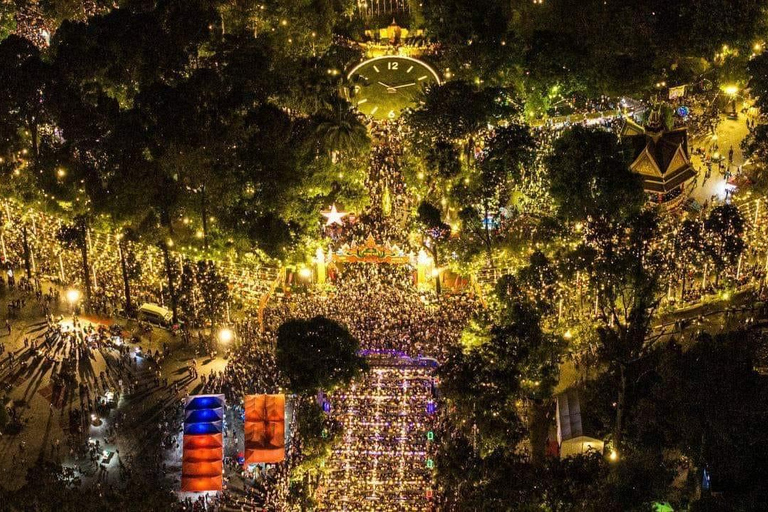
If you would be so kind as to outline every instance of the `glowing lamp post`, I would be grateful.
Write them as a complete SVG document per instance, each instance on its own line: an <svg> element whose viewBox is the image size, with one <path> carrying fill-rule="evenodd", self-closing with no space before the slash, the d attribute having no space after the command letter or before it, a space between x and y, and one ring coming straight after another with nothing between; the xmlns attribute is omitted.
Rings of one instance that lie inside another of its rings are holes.
<svg viewBox="0 0 768 512"><path fill-rule="evenodd" d="M317 278L316 280L319 285L325 284L326 280L326 262L325 255L322 248L318 247L315 255L316 271Z"/></svg>
<svg viewBox="0 0 768 512"><path fill-rule="evenodd" d="M736 114L736 106L735 101L737 93L738 95L739 90L738 86L734 85L727 85L722 89L725 94L729 97L729 105L731 105L733 109L733 113Z"/></svg>
<svg viewBox="0 0 768 512"><path fill-rule="evenodd" d="M430 260L426 253L423 249L420 249L417 256L417 286L421 286L426 285L427 281L427 270Z"/></svg>
<svg viewBox="0 0 768 512"><path fill-rule="evenodd" d="M225 344L229 344L234 338L234 334L232 330L228 328L222 328L218 333L218 339L221 343Z"/></svg>
<svg viewBox="0 0 768 512"><path fill-rule="evenodd" d="M66 298L72 309L74 315L74 310L77 304L81 297L81 294L79 290L72 288L66 291Z"/></svg>
<svg viewBox="0 0 768 512"><path fill-rule="evenodd" d="M300 278L304 280L310 280L312 276L312 272L311 268L304 266L299 269L298 273Z"/></svg>

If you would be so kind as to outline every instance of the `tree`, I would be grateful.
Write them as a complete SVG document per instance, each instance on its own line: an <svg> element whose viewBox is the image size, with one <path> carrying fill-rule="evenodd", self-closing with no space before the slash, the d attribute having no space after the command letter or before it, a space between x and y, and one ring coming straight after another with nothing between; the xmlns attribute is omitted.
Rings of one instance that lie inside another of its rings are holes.
<svg viewBox="0 0 768 512"><path fill-rule="evenodd" d="M312 393L319 389L329 390L349 384L354 377L367 368L364 358L358 355L359 343L346 328L334 321L324 317L319 316L308 320L289 320L279 327L277 333L276 359L278 368L288 379L291 391L297 393Z"/></svg>
<svg viewBox="0 0 768 512"><path fill-rule="evenodd" d="M137 259L132 245L138 240L137 234L131 229L125 228L118 235L118 249L120 261L120 268L123 281L123 287L125 303L125 310L126 314L131 315L134 309L131 291L131 280L137 279L141 273L141 266Z"/></svg>
<svg viewBox="0 0 768 512"><path fill-rule="evenodd" d="M220 274L213 261L207 260L197 262L196 277L196 281L199 289L201 302L201 314L210 322L212 333L216 325L225 318L227 310L227 305L229 301L229 291L226 279Z"/></svg>
<svg viewBox="0 0 768 512"><path fill-rule="evenodd" d="M749 63L748 68L751 78L749 83L752 95L756 98L755 104L763 113L768 112L768 53L763 52L751 59ZM757 127L760 140L764 140L764 136L765 128L759 130L766 125L761 125Z"/></svg>
<svg viewBox="0 0 768 512"><path fill-rule="evenodd" d="M40 129L49 119L50 113L48 109L47 93L51 83L51 68L42 60L39 50L29 41L13 34L0 42L0 80L4 85L0 94L0 144L14 146L20 143L24 144L23 154L36 165L40 152ZM0 147L0 154L8 154L8 149ZM27 154L27 143L30 148Z"/></svg>
<svg viewBox="0 0 768 512"><path fill-rule="evenodd" d="M557 341L542 331L540 324L541 317L532 305L521 299L513 280L507 276L498 282L496 294L498 305L490 319L477 319L484 332L480 343L464 349L455 348L438 371L441 381L441 392L451 406L452 413L466 436L475 440L476 449L484 455L499 449L508 454L513 454L526 432L526 428L520 417L517 402L521 399L545 399L551 397L551 391L557 381L557 355L560 345Z"/></svg>
<svg viewBox="0 0 768 512"><path fill-rule="evenodd" d="M681 298L685 296L686 277L689 265L696 264L704 253L705 246L705 242L702 231L702 224L697 221L689 219L685 219L676 233L674 242L675 254L681 273Z"/></svg>
<svg viewBox="0 0 768 512"><path fill-rule="evenodd" d="M57 234L58 241L65 247L71 250L75 250L80 252L81 260L81 272L85 289L85 299L86 309L90 308L92 303L92 290L91 271L89 261L88 232L89 226L88 220L86 216L80 215L75 218L71 224L63 225L59 230Z"/></svg>
<svg viewBox="0 0 768 512"><path fill-rule="evenodd" d="M739 330L715 336L703 333L689 350L665 350L657 369L658 377L650 388L650 395L646 400L649 405L637 411L638 423L643 427L638 431L639 439L646 440L662 437L665 447L674 446L691 459L696 469L696 480L700 481L705 468L711 477L712 490L723 493L726 500L742 510L760 510L766 507L768 500L759 490L762 469L768 462L768 449L760 443L755 442L760 431L759 422L754 420L768 407L768 389L764 378L755 370L760 364L761 339L759 333ZM654 411L661 412L661 424L654 425L652 416L659 420Z"/></svg>
<svg viewBox="0 0 768 512"><path fill-rule="evenodd" d="M534 163L536 144L528 127L520 123L513 122L498 128L486 139L484 155L479 162L478 172L470 178L470 183L457 186L457 192L462 196L462 200L472 204L477 211L476 219L482 219L482 228L479 232L487 251L489 264L493 269L493 239L494 219L499 220L502 208L508 205L511 193L516 184L524 180L526 170ZM477 227L477 222L468 222L467 228ZM463 214L466 219L468 212Z"/></svg>
<svg viewBox="0 0 768 512"><path fill-rule="evenodd" d="M200 326L200 316L198 308L198 292L196 280L196 267L193 262L186 258L184 258L181 264L178 280L178 293L177 291L179 309L184 312L185 320L195 326Z"/></svg>
<svg viewBox="0 0 768 512"><path fill-rule="evenodd" d="M566 257L591 278L595 297L595 307L598 323L596 331L598 354L614 379L615 407L611 411L615 417L613 439L616 446L621 449L627 399L628 373L647 357L659 335L651 335L651 321L659 304L659 283L669 277L668 255L661 248L657 213L647 210L621 221L598 218L588 223L585 234L585 242Z"/></svg>
<svg viewBox="0 0 768 512"><path fill-rule="evenodd" d="M472 158L475 139L480 132L504 120L509 120L519 114L519 108L510 90L499 87L482 88L465 81L452 81L440 86L430 87L426 92L423 104L414 110L405 114L406 123L410 126L417 145L427 149L438 140L448 141L461 147L467 162Z"/></svg>
<svg viewBox="0 0 768 512"><path fill-rule="evenodd" d="M16 29L16 13L17 11L15 2L9 1L2 1L0 4L0 42L13 33Z"/></svg>
<svg viewBox="0 0 768 512"><path fill-rule="evenodd" d="M601 129L573 126L555 140L551 154L547 157L545 163L548 170L551 194L558 207L559 214L568 221L585 221L590 218L595 219L618 220L627 218L640 211L645 200L640 177L629 169L628 154L624 152L616 135Z"/></svg>
<svg viewBox="0 0 768 512"><path fill-rule="evenodd" d="M753 128L750 132L742 141L741 145L742 149L750 155L750 157L763 162L768 161L768 124L760 124Z"/></svg>
<svg viewBox="0 0 768 512"><path fill-rule="evenodd" d="M433 205L427 202L422 202L419 206L417 211L418 219L422 229L423 237L423 245L432 255L434 267L439 270L440 261L439 257L441 244L449 238L451 229L449 225L442 221L440 210ZM435 276L435 287L438 297L441 292L440 276Z"/></svg>
<svg viewBox="0 0 768 512"><path fill-rule="evenodd" d="M339 156L360 154L370 145L367 127L363 124L358 114L352 111L351 106L348 102L338 97L332 97L326 107L315 114L313 120L316 139L320 148L331 155L332 162L336 163Z"/></svg>
<svg viewBox="0 0 768 512"><path fill-rule="evenodd" d="M759 424L754 417L768 405L767 385L756 369L760 364L761 339L759 333L739 330L715 336L703 332L684 349L675 340L656 344L646 357L627 369L627 394L632 397L627 403L624 449L615 465L616 478L608 476L607 482L617 489L609 494L627 503L663 499L700 501L690 510L760 510L765 508L766 498L760 491L761 468L768 462L768 450L757 441ZM606 372L587 382L582 401L582 418L591 418L597 422L597 431L603 433L610 429L615 409L615 373ZM721 503L728 507L720 509L701 485L704 469L711 477L711 490L723 495ZM688 472L687 482L679 478ZM623 463L627 458L630 463L628 468Z"/></svg>
<svg viewBox="0 0 768 512"><path fill-rule="evenodd" d="M712 210L704 222L705 251L710 257L717 271L716 276L716 284L719 284L720 273L726 266L735 264L745 247L745 243L743 239L744 227L744 220L737 207L731 204L727 204L716 207Z"/></svg>
<svg viewBox="0 0 768 512"><path fill-rule="evenodd" d="M171 250L173 243L172 239L158 241L156 245L160 250L163 256L165 273L167 281L168 296L170 300L172 315L172 320L173 324L178 323L179 316L178 311L178 296L176 284L176 280L179 272L175 258L172 257Z"/></svg>

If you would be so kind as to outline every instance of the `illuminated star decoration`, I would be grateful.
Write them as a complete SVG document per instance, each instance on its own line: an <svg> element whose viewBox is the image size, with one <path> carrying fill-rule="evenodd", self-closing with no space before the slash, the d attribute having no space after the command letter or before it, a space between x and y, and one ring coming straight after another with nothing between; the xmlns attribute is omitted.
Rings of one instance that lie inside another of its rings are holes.
<svg viewBox="0 0 768 512"><path fill-rule="evenodd" d="M343 225L342 220L347 214L346 212L339 212L334 203L329 212L321 212L323 216L327 218L326 226L330 226L336 224Z"/></svg>

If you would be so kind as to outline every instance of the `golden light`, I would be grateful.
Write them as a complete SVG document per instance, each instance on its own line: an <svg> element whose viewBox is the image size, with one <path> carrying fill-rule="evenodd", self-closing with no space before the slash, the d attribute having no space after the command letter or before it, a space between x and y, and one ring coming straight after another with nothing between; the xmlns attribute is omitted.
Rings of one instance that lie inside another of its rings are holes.
<svg viewBox="0 0 768 512"><path fill-rule="evenodd" d="M736 95L739 91L739 90L738 86L734 85L726 85L728 86L724 86L722 90L727 94L731 96L732 96Z"/></svg>
<svg viewBox="0 0 768 512"><path fill-rule="evenodd" d="M311 278L312 274L312 270L308 267L302 267L299 271L299 276L304 279L307 279Z"/></svg>
<svg viewBox="0 0 768 512"><path fill-rule="evenodd" d="M615 462L618 460L618 452L614 450L611 450L609 457L610 461Z"/></svg>
<svg viewBox="0 0 768 512"><path fill-rule="evenodd" d="M431 272L431 276L434 278L440 277L439 276L441 271L439 270L441 269L433 268Z"/></svg>
<svg viewBox="0 0 768 512"><path fill-rule="evenodd" d="M66 296L67 300L70 304L74 305L80 299L81 295L80 291L76 289L72 288L68 290L67 289Z"/></svg>
<svg viewBox="0 0 768 512"><path fill-rule="evenodd" d="M568 329L563 335L566 340L568 340L572 339L573 335L570 329Z"/></svg>
<svg viewBox="0 0 768 512"><path fill-rule="evenodd" d="M57 176L60 178L62 178L66 176L66 172L65 169L61 168L60 167L57 171Z"/></svg>
<svg viewBox="0 0 768 512"><path fill-rule="evenodd" d="M218 338L220 342L224 343L228 343L232 341L234 337L234 334L232 330L228 328L222 328L218 333Z"/></svg>
<svg viewBox="0 0 768 512"><path fill-rule="evenodd" d="M202 239L204 236L204 232L201 230L197 230L195 236L197 237L195 238Z"/></svg>
<svg viewBox="0 0 768 512"><path fill-rule="evenodd" d="M174 245L174 244L173 240L169 238L169 239L166 240L166 243L167 247L173 247Z"/></svg>

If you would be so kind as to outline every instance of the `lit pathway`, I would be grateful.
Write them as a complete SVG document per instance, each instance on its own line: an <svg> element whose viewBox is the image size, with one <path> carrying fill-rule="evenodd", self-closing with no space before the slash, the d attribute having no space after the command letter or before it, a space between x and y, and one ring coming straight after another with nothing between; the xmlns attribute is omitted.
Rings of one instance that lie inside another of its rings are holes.
<svg viewBox="0 0 768 512"><path fill-rule="evenodd" d="M331 396L332 414L345 427L341 441L327 461L328 470L320 501L322 510L345 511L421 511L429 509L428 493L432 480L432 464L429 453L432 440L432 367L420 366L415 360L396 358L388 361L370 360L371 371L344 392L339 392Z"/></svg>

